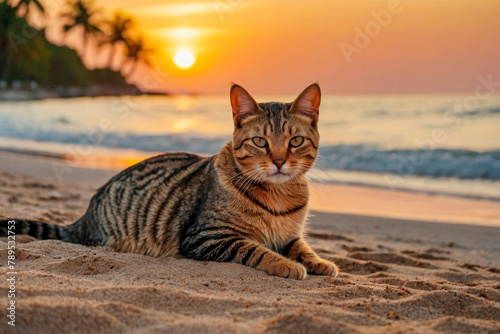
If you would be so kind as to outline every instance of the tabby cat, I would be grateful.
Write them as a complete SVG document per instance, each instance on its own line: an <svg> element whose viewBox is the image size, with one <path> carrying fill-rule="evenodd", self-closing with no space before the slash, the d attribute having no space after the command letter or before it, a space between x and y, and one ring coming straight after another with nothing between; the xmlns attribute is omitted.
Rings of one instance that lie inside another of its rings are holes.
<svg viewBox="0 0 500 334"><path fill-rule="evenodd" d="M304 175L312 165L317 154L319 135L317 127L321 94L318 84L309 85L292 103L257 103L245 89L233 83L230 93L234 124L233 139L225 145L217 155L208 158L188 153L166 153L143 161L121 172L106 183L93 197L85 214L72 225L62 226L27 220L16 220L16 233L28 234L40 239L55 239L92 246L108 246L117 251L138 253L153 256L182 256L196 260L240 263L280 277L303 279L309 274L337 276L338 270L335 264L321 258L312 250L303 237L308 210L308 184ZM4 219L0 225L0 236L6 236L8 219Z"/></svg>

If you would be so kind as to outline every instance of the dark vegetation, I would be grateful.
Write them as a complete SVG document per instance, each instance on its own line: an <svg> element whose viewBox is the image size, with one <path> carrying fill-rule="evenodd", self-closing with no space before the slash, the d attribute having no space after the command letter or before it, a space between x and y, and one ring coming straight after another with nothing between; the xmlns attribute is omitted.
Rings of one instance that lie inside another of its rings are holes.
<svg viewBox="0 0 500 334"><path fill-rule="evenodd" d="M38 0L22 0L18 1L0 1L0 90L15 86L33 89L33 86L44 89L71 87L85 88L94 87L112 88L114 92L121 89L131 91L135 86L127 84L126 77L132 75L141 61L148 66L147 54L152 51L145 47L144 39L135 29L135 23L133 19L121 13L115 13L111 19L97 19L103 16L87 1L78 0L68 2L58 14L63 24L60 28L66 34L76 31L73 35L80 34L83 44L80 53L66 46L59 46L46 39L45 28L36 29L30 22L30 16L37 15L48 22L46 10ZM110 51L107 68L88 70L81 58L86 59L90 43L96 45L99 53L106 44ZM116 56L118 51L125 52L118 70L111 69L112 64L116 64Z"/></svg>

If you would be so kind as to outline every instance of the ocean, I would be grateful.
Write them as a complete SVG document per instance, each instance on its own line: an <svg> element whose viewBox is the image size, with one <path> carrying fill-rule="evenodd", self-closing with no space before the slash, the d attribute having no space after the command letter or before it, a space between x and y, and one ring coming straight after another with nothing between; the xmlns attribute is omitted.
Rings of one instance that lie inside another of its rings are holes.
<svg viewBox="0 0 500 334"><path fill-rule="evenodd" d="M445 95L323 96L319 123L321 138L319 156L309 176L313 182L350 184L435 194L500 200L500 95L478 96L472 95ZM98 163L103 168L116 168L116 160L126 165L155 154L170 151L188 151L203 154L215 154L231 138L232 120L229 98L225 96L127 96L118 97L80 98L14 102L0 102L0 150L53 156L67 159L74 164ZM257 101L292 101L294 96L256 96Z"/></svg>

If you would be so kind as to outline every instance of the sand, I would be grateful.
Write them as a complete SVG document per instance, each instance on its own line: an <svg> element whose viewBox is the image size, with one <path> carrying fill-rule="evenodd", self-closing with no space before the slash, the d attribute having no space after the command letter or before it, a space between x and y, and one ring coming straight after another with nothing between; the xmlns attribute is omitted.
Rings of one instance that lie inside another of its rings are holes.
<svg viewBox="0 0 500 334"><path fill-rule="evenodd" d="M483 209L465 213L469 222L450 215L450 221L458 224L431 222L436 212L426 221L373 217L364 211L357 215L337 213L334 209L312 212L308 240L321 256L335 261L342 271L338 278L311 276L302 281L282 279L236 264L199 262L186 259L154 258L134 254L116 253L105 247L88 247L52 240L40 241L17 235L16 266L16 328L7 325L8 286L5 278L0 282L0 333L323 333L500 333L500 227L491 226L499 219L495 212L495 202L467 203ZM115 172L75 168L61 180L54 178L47 161L0 154L0 217L17 217L38 219L63 224L78 218L85 210L91 195L100 184ZM357 202L351 196L356 196L359 207L370 207L371 189L337 188L337 196L350 203ZM0 271L4 278L7 274L7 244L5 238L0 238ZM491 224L474 218L478 212L485 212L483 205L487 206ZM394 192L392 198L399 204L409 195ZM412 201L424 201L419 207L427 207L424 197L410 197ZM455 199L439 199L452 208ZM316 198L314 208L326 208ZM455 208L459 214L465 208Z"/></svg>

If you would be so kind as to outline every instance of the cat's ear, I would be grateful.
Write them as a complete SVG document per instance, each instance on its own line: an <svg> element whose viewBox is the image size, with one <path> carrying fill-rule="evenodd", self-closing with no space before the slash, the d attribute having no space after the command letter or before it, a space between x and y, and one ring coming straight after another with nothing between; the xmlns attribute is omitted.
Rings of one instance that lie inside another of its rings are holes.
<svg viewBox="0 0 500 334"><path fill-rule="evenodd" d="M233 114L234 123L238 124L246 117L255 112L259 109L257 103L246 90L242 87L238 85L233 83L231 87L230 93L230 97Z"/></svg>
<svg viewBox="0 0 500 334"><path fill-rule="evenodd" d="M319 86L317 83L313 83L301 92L292 104L290 112L299 114L303 115L312 119L314 124L316 124L318 120L319 112L319 108L321 100L321 91Z"/></svg>

